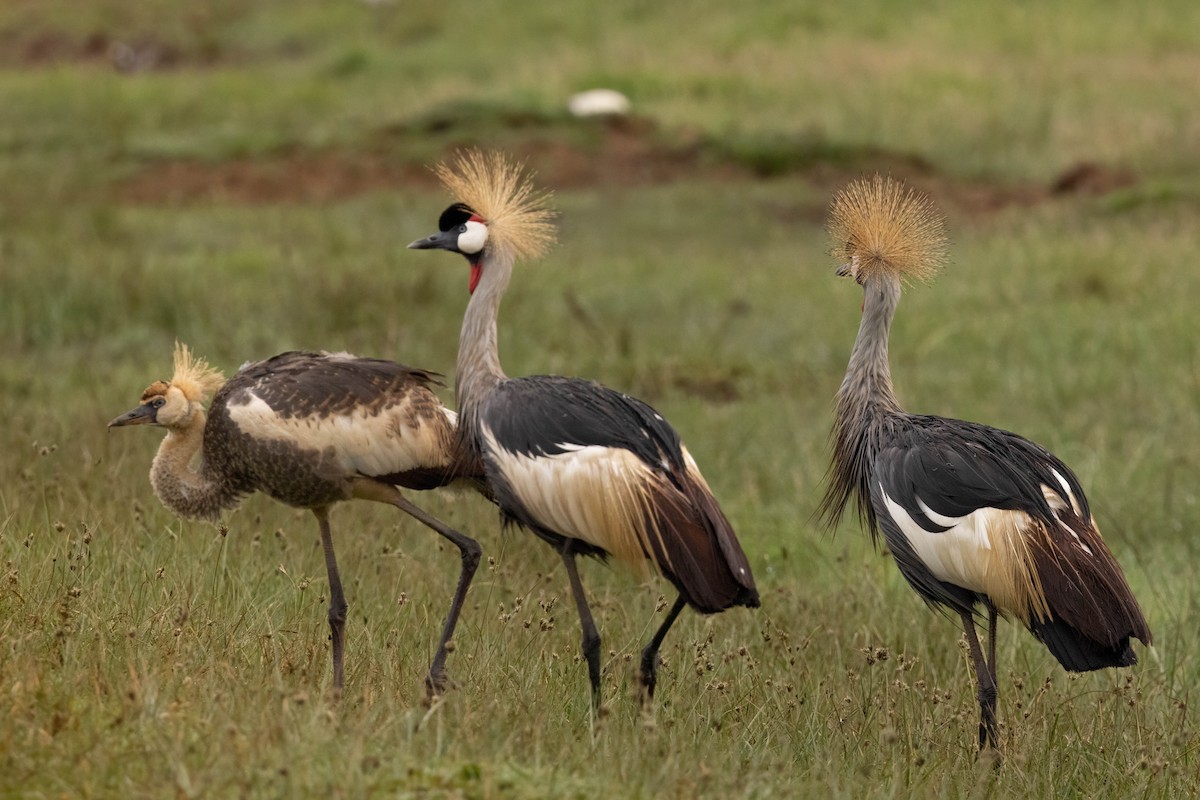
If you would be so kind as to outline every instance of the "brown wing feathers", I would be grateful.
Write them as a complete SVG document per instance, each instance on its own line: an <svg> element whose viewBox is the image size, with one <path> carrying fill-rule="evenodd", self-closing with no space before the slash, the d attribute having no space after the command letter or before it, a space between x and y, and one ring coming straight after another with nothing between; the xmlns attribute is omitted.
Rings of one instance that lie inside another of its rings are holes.
<svg viewBox="0 0 1200 800"><path fill-rule="evenodd" d="M647 537L654 551L651 555L662 572L680 591L692 607L704 613L714 613L736 605L759 607L759 597L745 556L727 519L709 490L688 472L680 481L678 488L667 483L652 494L651 503L654 518L648 521L651 531L660 532Z"/></svg>
<svg viewBox="0 0 1200 800"><path fill-rule="evenodd" d="M1068 670L1081 671L1136 663L1136 658L1128 642L1133 637L1151 644L1150 630L1117 562L1104 543L1094 525L1065 510L1058 518L1069 530L1053 525L1047 526L1045 535L1031 537L1031 549L1038 574L1051 614L1050 620L1031 617L1029 625L1032 631Z"/></svg>

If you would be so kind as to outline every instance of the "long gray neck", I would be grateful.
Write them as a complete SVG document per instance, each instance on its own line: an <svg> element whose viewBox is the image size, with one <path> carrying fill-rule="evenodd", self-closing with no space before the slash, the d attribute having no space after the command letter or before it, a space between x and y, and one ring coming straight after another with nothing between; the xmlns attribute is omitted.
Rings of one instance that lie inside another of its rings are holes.
<svg viewBox="0 0 1200 800"><path fill-rule="evenodd" d="M459 416L460 438L477 454L478 420L482 403L497 384L507 378L500 365L498 350L497 320L501 300L511 278L514 256L502 250L487 253L483 258L480 280L467 306L462 325L457 363L455 393Z"/></svg>
<svg viewBox="0 0 1200 800"><path fill-rule="evenodd" d="M833 461L825 494L818 511L830 527L836 526L851 498L855 499L860 519L875 538L878 528L870 500L870 475L879 446L880 434L889 417L903 413L893 392L888 357L888 338L893 317L899 300L901 287L898 279L882 277L868 278L864 290L863 312L858 333L845 376L837 395L832 439Z"/></svg>
<svg viewBox="0 0 1200 800"><path fill-rule="evenodd" d="M150 477L154 491L164 506L181 517L217 521L222 511L237 507L243 494L206 469L202 458L198 469L193 469L192 463L201 449L206 420L203 410L195 411L192 423L186 428L169 430L162 442L153 462Z"/></svg>
<svg viewBox="0 0 1200 800"><path fill-rule="evenodd" d="M862 319L844 379L838 393L838 410L869 408L886 412L901 412L892 384L888 354L889 333L901 292L899 279L884 277L872 277L867 280L864 290Z"/></svg>

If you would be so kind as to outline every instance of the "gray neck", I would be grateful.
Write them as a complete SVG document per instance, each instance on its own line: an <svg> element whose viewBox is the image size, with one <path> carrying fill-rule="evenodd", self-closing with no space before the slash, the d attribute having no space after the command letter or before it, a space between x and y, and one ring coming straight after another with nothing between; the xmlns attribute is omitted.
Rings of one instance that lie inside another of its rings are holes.
<svg viewBox="0 0 1200 800"><path fill-rule="evenodd" d="M153 461L150 477L154 491L164 506L181 517L216 521L222 511L236 507L241 499L241 493L206 470L202 455L199 469L193 469L191 464L201 449L206 420L203 410L198 410L187 428L169 429Z"/></svg>
<svg viewBox="0 0 1200 800"><path fill-rule="evenodd" d="M497 320L501 300L512 275L513 255L502 250L487 253L483 258L480 280L467 306L462 325L457 363L455 392L459 415L460 430L467 442L474 442L482 403L498 383L506 379L500 364L498 352Z"/></svg>
<svg viewBox="0 0 1200 800"><path fill-rule="evenodd" d="M832 434L833 462L826 490L819 512L831 527L836 526L851 498L855 498L859 515L874 537L878 530L870 499L869 477L880 442L880 434L889 417L903 413L894 395L888 360L888 338L891 324L899 300L901 287L898 278L870 277L865 284L862 320L846 373L837 395L834 424Z"/></svg>
<svg viewBox="0 0 1200 800"><path fill-rule="evenodd" d="M888 354L889 332L901 292L899 279L883 277L868 278L864 290L863 311L858 333L844 379L838 393L838 409L875 409L886 412L901 412L892 384Z"/></svg>

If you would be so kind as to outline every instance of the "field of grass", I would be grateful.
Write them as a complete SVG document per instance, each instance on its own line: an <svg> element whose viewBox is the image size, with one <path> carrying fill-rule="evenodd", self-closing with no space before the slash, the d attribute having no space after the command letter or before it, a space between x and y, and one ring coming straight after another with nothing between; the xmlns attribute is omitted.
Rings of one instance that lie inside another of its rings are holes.
<svg viewBox="0 0 1200 800"><path fill-rule="evenodd" d="M1200 549L1200 347L1195 313L1200 247L1200 6L1111 4L795 3L764 10L705 0L655 6L628 0L574 4L293 2L12 0L0 15L0 797L1186 797L1200 793L1200 738L1190 713L1200 672L1195 636ZM574 609L559 558L531 535L501 532L493 509L473 494L424 493L412 499L482 542L487 560L471 591L448 666L456 686L435 709L422 707L422 681L457 574L457 555L428 530L384 507L342 505L332 515L349 603L346 698L331 703L326 578L313 517L254 496L220 528L175 520L153 497L147 477L157 432L104 429L153 380L169 376L171 344L180 339L230 374L244 361L299 347L351 350L452 373L467 282L460 260L404 248L433 229L446 200L423 167L468 144L510 149L535 167L561 213L560 244L544 261L519 267L501 314L501 352L509 375L554 372L591 377L649 400L680 430L742 538L763 595L763 607L704 618L685 612L664 645L656 714L640 715L634 692L637 653L661 618L666 584L588 562L582 569L603 638L605 712L592 719ZM1077 471L1156 636L1134 669L1069 677L1031 636L1009 623L1000 630L1000 711L1006 758L999 771L976 759L974 685L957 623L930 613L850 520L830 534L811 521L825 471L831 408L858 322L858 288L835 278L821 222L833 189L870 169L888 169L928 190L948 214L953 260L936 282L905 295L892 339L892 366L904 406L1015 429L1052 449ZM601 84L628 92L638 118L619 127L573 121L562 111L569 93Z"/></svg>

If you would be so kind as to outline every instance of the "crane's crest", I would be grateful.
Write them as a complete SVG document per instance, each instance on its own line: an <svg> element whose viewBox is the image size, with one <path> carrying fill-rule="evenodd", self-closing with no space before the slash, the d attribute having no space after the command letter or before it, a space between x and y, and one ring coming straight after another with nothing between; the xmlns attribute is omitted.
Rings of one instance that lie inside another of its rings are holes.
<svg viewBox="0 0 1200 800"><path fill-rule="evenodd" d="M211 367L204 359L195 357L186 344L176 342L174 352L174 372L170 383L181 390L189 401L203 402L224 385L225 377L217 370Z"/></svg>
<svg viewBox="0 0 1200 800"><path fill-rule="evenodd" d="M484 152L477 149L468 149L457 154L451 164L440 163L433 169L444 187L456 201L468 207L487 223L489 242L498 248L506 249L519 259L531 259L543 255L555 242L554 212L549 208L550 192L536 190L531 175L501 152Z"/></svg>
<svg viewBox="0 0 1200 800"><path fill-rule="evenodd" d="M833 199L828 226L834 258L853 264L851 272L859 282L873 275L885 275L903 279L929 280L945 262L947 241L944 218L927 196L914 191L895 179L877 174L870 178L861 178L842 189Z"/></svg>

